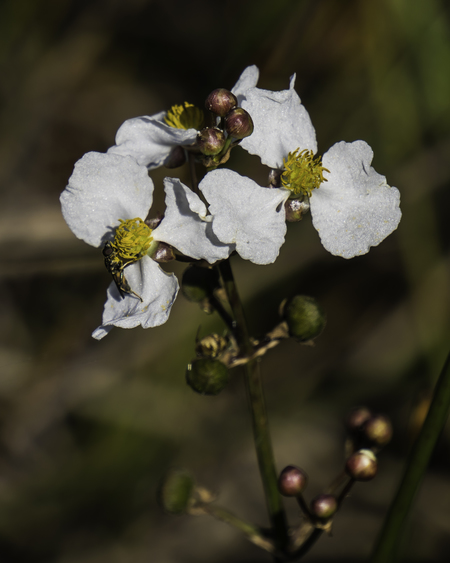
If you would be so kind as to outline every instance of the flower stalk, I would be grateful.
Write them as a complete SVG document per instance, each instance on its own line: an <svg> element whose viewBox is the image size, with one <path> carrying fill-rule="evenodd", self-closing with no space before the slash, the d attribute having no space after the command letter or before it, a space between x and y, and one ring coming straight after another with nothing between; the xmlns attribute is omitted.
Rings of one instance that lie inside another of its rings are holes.
<svg viewBox="0 0 450 563"><path fill-rule="evenodd" d="M286 548L288 541L287 523L281 496L278 490L276 470L262 383L259 360L255 359L245 364L245 381L249 407L252 419L253 433L259 468L261 476L276 547L281 551ZM220 263L219 268L224 285L235 320L235 337L242 355L247 355L252 352L252 348L242 305L237 289L229 260Z"/></svg>

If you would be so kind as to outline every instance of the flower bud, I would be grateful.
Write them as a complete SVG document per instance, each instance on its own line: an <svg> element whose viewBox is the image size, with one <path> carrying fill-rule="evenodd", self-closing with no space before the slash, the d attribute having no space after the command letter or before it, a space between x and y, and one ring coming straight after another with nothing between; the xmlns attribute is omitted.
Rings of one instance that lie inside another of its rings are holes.
<svg viewBox="0 0 450 563"><path fill-rule="evenodd" d="M338 508L338 502L335 496L330 494L321 494L314 498L311 502L310 508L311 514L317 518L322 520L326 520L330 518L334 515Z"/></svg>
<svg viewBox="0 0 450 563"><path fill-rule="evenodd" d="M155 252L152 256L152 259L159 263L166 263L171 261L175 259L175 255L173 250L171 246L163 242L159 242L157 248Z"/></svg>
<svg viewBox="0 0 450 563"><path fill-rule="evenodd" d="M242 139L251 135L253 131L254 127L252 119L248 113L242 108L238 107L230 111L225 118L225 129L230 136L236 139Z"/></svg>
<svg viewBox="0 0 450 563"><path fill-rule="evenodd" d="M385 446L391 439L393 434L392 425L388 417L380 414L373 416L366 421L363 427L363 431L366 438L373 444L379 447Z"/></svg>
<svg viewBox="0 0 450 563"><path fill-rule="evenodd" d="M171 169L177 168L183 165L186 161L186 155L185 151L182 146L175 146L171 151L166 159L165 158L164 165L165 167Z"/></svg>
<svg viewBox="0 0 450 563"><path fill-rule="evenodd" d="M208 127L201 130L197 135L197 145L202 154L209 156L211 155L215 155L221 152L225 144L226 140L224 133L219 128Z"/></svg>
<svg viewBox="0 0 450 563"><path fill-rule="evenodd" d="M290 465L285 467L280 474L278 481L278 487L280 494L287 497L296 496L302 493L306 486L308 477L302 469L294 465Z"/></svg>
<svg viewBox="0 0 450 563"><path fill-rule="evenodd" d="M205 101L205 105L206 109L211 111L218 116L225 117L231 110L237 106L237 99L234 94L230 91L226 89L222 88L218 88L211 92Z"/></svg>
<svg viewBox="0 0 450 563"><path fill-rule="evenodd" d="M225 388L228 383L229 377L228 369L223 363L218 360L209 358L201 358L193 360L188 366L186 372L186 379L187 383L192 389L198 393L206 395L217 395Z"/></svg>
<svg viewBox="0 0 450 563"><path fill-rule="evenodd" d="M310 340L318 336L322 331L326 322L326 318L322 309L315 299L309 296L297 295L290 299L284 307L283 314L283 319L287 322L290 336L296 338L301 341L305 341Z"/></svg>
<svg viewBox="0 0 450 563"><path fill-rule="evenodd" d="M286 221L291 222L297 222L301 220L303 216L308 212L310 207L309 202L307 197L305 200L297 199L288 199L285 203Z"/></svg>
<svg viewBox="0 0 450 563"><path fill-rule="evenodd" d="M346 463L346 473L356 481L368 481L374 478L377 472L377 460L375 455L371 450L361 449L350 456Z"/></svg>
<svg viewBox="0 0 450 563"><path fill-rule="evenodd" d="M216 287L218 287L219 281L217 271L212 269L190 265L185 271L182 278L181 289L184 296L190 301L198 303L208 298L213 292Z"/></svg>
<svg viewBox="0 0 450 563"><path fill-rule="evenodd" d="M366 421L370 419L372 415L371 411L367 407L362 406L353 408L347 415L345 419L345 426L347 430L350 434L354 434L360 432L362 428Z"/></svg>
<svg viewBox="0 0 450 563"><path fill-rule="evenodd" d="M194 481L190 474L183 470L171 470L164 478L160 486L159 493L159 501L163 509L167 512L174 514L183 514L187 509L194 492Z"/></svg>

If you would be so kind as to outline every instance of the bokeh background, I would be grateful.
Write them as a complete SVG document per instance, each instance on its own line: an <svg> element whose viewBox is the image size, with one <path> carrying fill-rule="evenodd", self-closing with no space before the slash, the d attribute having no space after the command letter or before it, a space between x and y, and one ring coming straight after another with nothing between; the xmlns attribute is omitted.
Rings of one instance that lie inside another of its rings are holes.
<svg viewBox="0 0 450 563"><path fill-rule="evenodd" d="M291 227L277 263L263 268L234 259L233 264L253 333L259 337L277 322L277 307L283 298L300 292L315 296L327 310L328 326L312 348L287 341L268 354L263 369L278 469L291 462L302 466L310 476L307 499L320 492L341 469L344 459L342 418L351 406L365 404L392 417L396 436L381 456L378 478L355 487L335 521L332 538L323 536L304 561L363 561L371 550L424 412L431 390L449 349L450 16L446 0L250 0L243 2L120 0L3 0L0 6L0 551L1 562L110 563L270 562L270 558L225 525L202 517L175 517L162 514L155 500L159 479L169 467L188 467L201 483L217 492L221 504L265 526L267 518L253 447L241 372L236 370L227 389L217 397L200 397L184 384L185 366L192 359L196 333L222 329L219 321L179 296L167 324L155 329L113 330L102 342L89 336L99 323L109 278L99 251L75 239L60 215L59 197L76 162L86 151L106 151L124 119L160 111L185 100L201 105L212 88L231 87L247 64L259 65L261 88L286 89L290 74L297 73L297 89L315 125L321 153L337 141L364 139L374 148L374 168L401 190L403 218L398 231L367 255L348 261L331 256L322 247L308 217ZM438 444L406 529L405 552L408 561L447 561L450 545L450 434L447 427ZM264 182L266 173L257 160L235 149L229 165ZM300 518L295 503L286 503L293 525ZM167 170L151 174L159 191Z"/></svg>

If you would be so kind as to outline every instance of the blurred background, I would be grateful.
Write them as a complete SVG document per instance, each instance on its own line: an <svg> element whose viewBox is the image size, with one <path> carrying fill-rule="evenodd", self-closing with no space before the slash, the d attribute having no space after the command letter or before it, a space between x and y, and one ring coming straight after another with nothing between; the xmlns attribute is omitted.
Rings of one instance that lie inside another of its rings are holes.
<svg viewBox="0 0 450 563"><path fill-rule="evenodd" d="M296 88L313 120L321 153L338 141L366 140L374 149L373 167L401 191L403 218L397 231L367 255L347 261L325 252L309 218L289 226L287 240L275 265L260 267L234 259L233 264L253 334L259 337L277 322L277 307L284 298L301 292L316 297L328 313L328 326L312 348L286 341L266 355L263 370L278 470L290 463L301 465L309 475L307 499L319 493L341 470L344 460L342 419L350 407L364 404L393 418L395 438L381 455L377 479L355 487L335 521L332 537L323 536L304 561L364 561L373 545L427 405L430 392L450 348L449 332L450 80L450 8L446 0L250 0L243 2L120 0L4 0L0 5L0 554L1 562L112 563L270 562L270 558L224 524L201 517L176 517L163 514L156 503L157 484L168 467L188 467L200 482L218 493L219 502L248 520L268 524L251 435L242 374L236 369L226 390L216 397L197 396L185 383L185 366L193 357L196 332L222 331L220 321L179 296L167 324L155 329L114 330L100 343L89 336L100 322L109 277L100 252L75 238L61 217L59 199L76 162L86 151L106 151L125 118L152 114L186 100L200 106L214 87L232 87L246 65L257 64L261 72L259 87L275 90L287 88L290 75L297 72ZM408 561L446 561L450 550L450 433L447 427L438 444L406 529L405 552ZM255 158L235 149L229 166L264 183L266 172ZM300 520L294 501L285 504L293 524ZM151 173L158 191L168 170Z"/></svg>

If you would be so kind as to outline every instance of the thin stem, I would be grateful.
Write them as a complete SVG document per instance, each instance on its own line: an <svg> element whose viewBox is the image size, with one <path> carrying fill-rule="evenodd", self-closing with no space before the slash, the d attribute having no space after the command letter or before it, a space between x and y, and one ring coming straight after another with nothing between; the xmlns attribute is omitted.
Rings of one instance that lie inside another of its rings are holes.
<svg viewBox="0 0 450 563"><path fill-rule="evenodd" d="M401 532L404 522L411 507L415 494L424 475L431 455L441 431L447 418L450 407L450 353L443 368L434 390L434 395L428 413L418 437L410 453L402 479L396 495L393 500L386 518L371 559L372 563L388 563L396 561L401 539Z"/></svg>
<svg viewBox="0 0 450 563"><path fill-rule="evenodd" d="M201 507L205 512L217 519L230 525L240 530L247 538L251 542L272 554L275 554L275 547L273 542L264 537L263 530L259 527L236 516L229 511L217 505L211 504L206 504Z"/></svg>
<svg viewBox="0 0 450 563"><path fill-rule="evenodd" d="M286 548L288 542L287 523L281 496L278 491L276 471L262 384L259 361L255 359L245 364L245 378L249 408L251 413L254 439L259 468L263 484L267 506L277 548L282 551ZM235 320L235 337L240 348L241 354L250 355L252 351L252 347L241 301L238 294L230 264L228 259L219 265L224 285Z"/></svg>

